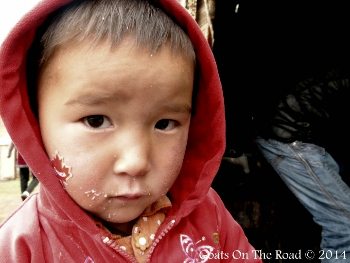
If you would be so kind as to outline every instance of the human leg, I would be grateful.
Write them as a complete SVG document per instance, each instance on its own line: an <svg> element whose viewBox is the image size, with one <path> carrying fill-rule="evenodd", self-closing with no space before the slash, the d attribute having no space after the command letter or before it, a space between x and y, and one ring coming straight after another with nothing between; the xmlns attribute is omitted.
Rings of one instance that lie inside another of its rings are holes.
<svg viewBox="0 0 350 263"><path fill-rule="evenodd" d="M257 144L266 159L272 166L289 188L308 211L312 214L314 221L322 227L322 235L321 248L324 252L322 262L349 262L350 256L350 189L342 180L339 174L339 168L337 164L329 154L322 148L312 144L308 144L300 142L296 142L289 144L283 143L273 140L266 140L259 138Z"/></svg>
<svg viewBox="0 0 350 263"><path fill-rule="evenodd" d="M29 184L26 190L28 193L32 193L35 188L38 184L39 182L37 178L32 174L32 179Z"/></svg>
<svg viewBox="0 0 350 263"><path fill-rule="evenodd" d="M21 193L22 193L27 189L29 178L29 168L27 167L21 167L19 168L20 178L20 183Z"/></svg>

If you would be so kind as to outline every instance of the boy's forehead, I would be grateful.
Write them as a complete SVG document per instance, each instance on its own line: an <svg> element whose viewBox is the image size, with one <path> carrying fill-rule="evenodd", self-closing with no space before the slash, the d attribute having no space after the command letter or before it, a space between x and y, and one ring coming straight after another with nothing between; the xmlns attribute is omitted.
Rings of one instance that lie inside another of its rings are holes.
<svg viewBox="0 0 350 263"><path fill-rule="evenodd" d="M136 57L141 60L146 53L150 57L154 57L155 61L160 53L168 52L170 61L176 63L176 58L180 57L184 60L189 61L194 67L195 63L191 57L187 58L185 54L179 52L172 49L169 42L164 43L158 50L152 50L147 47L141 46L137 44L134 37L128 36L117 45L113 45L110 41L106 40L94 43L88 39L81 41L71 41L63 44L56 48L52 54L42 66L41 72L42 71L49 66L54 70L59 70L64 68L64 64L60 62L65 59L71 60L71 63L81 64L81 60L74 60L73 57L77 57L89 61L92 53L95 59L100 59L102 64L105 60L105 58L113 54L117 56L130 58L132 57ZM120 62L117 59L116 62Z"/></svg>
<svg viewBox="0 0 350 263"><path fill-rule="evenodd" d="M112 47L107 41L99 43L98 45L93 45L88 41L68 43L58 48L45 64L41 72L44 77L43 81L54 83L60 81L64 82L67 75L71 76L75 76L75 81L81 81L88 80L87 86L91 84L98 86L101 79L113 79L115 73L125 78L120 78L120 81L129 81L129 79L136 79L146 73L158 70L159 74L165 74L166 70L179 68L178 72L187 75L194 75L194 66L191 59L180 56L172 53L169 45L165 45L155 53L135 45L134 40L129 38L124 41L117 47ZM177 81L173 74L169 74L167 79L153 77L152 82L156 85L161 85L165 86L169 83ZM88 77L98 72L99 79L89 79ZM104 97L111 95L106 89ZM120 83L124 86L128 83ZM114 73L112 68L117 69ZM142 66L143 64L148 66Z"/></svg>
<svg viewBox="0 0 350 263"><path fill-rule="evenodd" d="M45 64L48 64L54 60L59 63L62 56L76 56L77 54L82 57L89 57L93 53L97 57L98 55L105 56L116 52L120 50L127 50L128 55L132 56L136 53L144 53L153 56L163 50L171 50L171 54L175 56L184 56L184 54L172 50L171 45L169 42L164 43L163 45L156 50L153 50L149 47L138 44L134 36L130 35L122 40L118 45L113 44L112 42L106 39L96 42L89 38L82 40L71 41L63 43L55 48L53 53L47 60Z"/></svg>

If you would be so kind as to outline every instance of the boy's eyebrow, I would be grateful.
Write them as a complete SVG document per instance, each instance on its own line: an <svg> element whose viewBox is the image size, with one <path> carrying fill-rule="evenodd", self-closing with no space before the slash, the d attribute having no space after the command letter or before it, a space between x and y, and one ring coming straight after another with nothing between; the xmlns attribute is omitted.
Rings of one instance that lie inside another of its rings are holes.
<svg viewBox="0 0 350 263"><path fill-rule="evenodd" d="M163 105L162 109L169 112L182 113L187 113L191 114L192 110L191 106L187 104L168 104L164 106Z"/></svg>
<svg viewBox="0 0 350 263"><path fill-rule="evenodd" d="M75 98L70 99L63 104L68 106L77 104L90 106L95 105L100 105L104 104L108 101L114 100L126 100L125 96L119 96L108 94L85 93Z"/></svg>
<svg viewBox="0 0 350 263"><path fill-rule="evenodd" d="M70 99L63 104L68 106L72 105L76 105L77 104L89 106L93 106L106 104L106 102L119 100L120 101L125 101L127 100L126 96L119 96L107 94L98 94L98 95L90 93L85 93L76 98ZM190 113L191 115L192 110L191 105L190 105L186 103L173 103L175 104L169 103L171 104L166 104L162 106L162 110L170 112L181 113Z"/></svg>

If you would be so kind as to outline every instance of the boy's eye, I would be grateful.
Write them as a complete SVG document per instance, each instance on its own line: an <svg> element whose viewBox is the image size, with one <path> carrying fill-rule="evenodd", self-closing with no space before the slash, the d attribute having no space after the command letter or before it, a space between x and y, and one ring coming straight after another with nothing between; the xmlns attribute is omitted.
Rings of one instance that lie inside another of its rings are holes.
<svg viewBox="0 0 350 263"><path fill-rule="evenodd" d="M161 120L160 120L156 123L155 128L161 130L171 130L175 128L178 124L179 123L173 120L167 119L163 119Z"/></svg>
<svg viewBox="0 0 350 263"><path fill-rule="evenodd" d="M83 118L83 123L89 127L94 128L107 128L111 126L111 124L110 120L106 117L102 115L93 115Z"/></svg>

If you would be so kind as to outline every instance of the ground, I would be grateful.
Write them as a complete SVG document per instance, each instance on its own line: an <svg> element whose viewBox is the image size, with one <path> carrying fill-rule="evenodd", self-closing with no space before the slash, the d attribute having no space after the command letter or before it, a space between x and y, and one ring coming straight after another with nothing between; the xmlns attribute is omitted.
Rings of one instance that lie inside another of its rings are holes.
<svg viewBox="0 0 350 263"><path fill-rule="evenodd" d="M0 223L2 222L13 212L21 205L22 201L20 195L20 184L19 179L14 179L16 180L8 180L0 181ZM38 187L34 190L37 191Z"/></svg>

